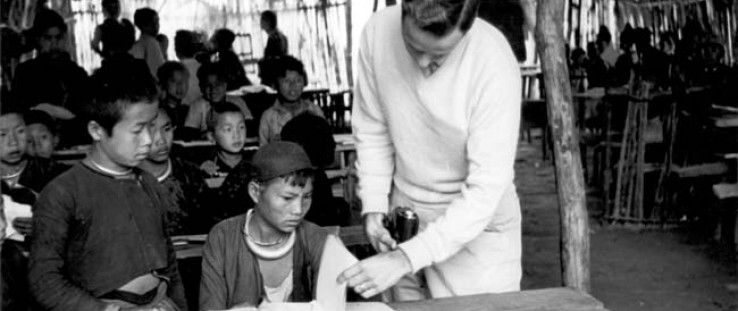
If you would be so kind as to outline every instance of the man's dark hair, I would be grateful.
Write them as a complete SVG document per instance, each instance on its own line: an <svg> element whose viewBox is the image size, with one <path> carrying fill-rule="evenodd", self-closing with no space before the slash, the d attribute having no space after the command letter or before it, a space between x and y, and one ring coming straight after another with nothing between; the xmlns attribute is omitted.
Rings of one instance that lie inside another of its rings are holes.
<svg viewBox="0 0 738 311"><path fill-rule="evenodd" d="M155 16L159 14L154 10L150 8L146 7L145 8L141 8L135 11L134 16L134 24L139 28L145 27L151 25Z"/></svg>
<svg viewBox="0 0 738 311"><path fill-rule="evenodd" d="M158 89L155 81L147 70L136 70L141 67L114 64L107 67L103 67L94 73L91 80L92 102L83 107L83 117L86 122L95 121L111 135L113 128L122 118L129 106L139 103L157 103Z"/></svg>
<svg viewBox="0 0 738 311"><path fill-rule="evenodd" d="M157 73L157 78L159 82L162 86L166 84L169 78L171 78L175 72L179 72L180 71L189 74L187 69L184 65L179 62L173 61L167 61L158 68Z"/></svg>
<svg viewBox="0 0 738 311"><path fill-rule="evenodd" d="M275 13L272 11L268 10L261 13L261 19L267 22L273 29L277 27L277 17Z"/></svg>
<svg viewBox="0 0 738 311"><path fill-rule="evenodd" d="M306 85L308 81L306 71L303 63L298 59L292 56L287 55L280 57L276 61L276 70L274 74L274 82L276 83L278 79L286 76L288 71L292 71L296 72L302 76Z"/></svg>
<svg viewBox="0 0 738 311"><path fill-rule="evenodd" d="M33 25L31 29L33 35L37 38L46 30L54 27L58 27L61 33L67 33L67 26L63 18L57 12L50 9L42 8L36 15L34 19Z"/></svg>
<svg viewBox="0 0 738 311"><path fill-rule="evenodd" d="M213 39L218 43L218 50L230 50L235 40L235 33L227 28L220 28L215 31L213 35Z"/></svg>
<svg viewBox="0 0 738 311"><path fill-rule="evenodd" d="M480 0L407 0L402 2L402 10L403 18L410 18L423 30L440 37L444 36L457 26L463 34L470 29L477 15L478 9L480 4Z"/></svg>
<svg viewBox="0 0 738 311"><path fill-rule="evenodd" d="M208 113L206 123L208 131L214 131L217 125L220 115L227 113L236 113L240 114L243 119L243 111L236 105L230 102L225 102L215 103L211 105L211 109Z"/></svg>
<svg viewBox="0 0 738 311"><path fill-rule="evenodd" d="M201 44L199 41L198 37L194 32L187 30L178 30L175 35L174 42L175 52L180 55L187 58L193 58L201 49Z"/></svg>

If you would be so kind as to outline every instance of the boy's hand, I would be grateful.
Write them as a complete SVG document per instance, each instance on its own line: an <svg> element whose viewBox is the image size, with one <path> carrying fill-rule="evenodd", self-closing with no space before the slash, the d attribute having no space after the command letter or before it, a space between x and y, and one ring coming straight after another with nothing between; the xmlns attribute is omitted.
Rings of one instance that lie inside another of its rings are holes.
<svg viewBox="0 0 738 311"><path fill-rule="evenodd" d="M32 233L32 218L30 217L18 217L14 219L12 224L14 229L20 233L24 235L31 235Z"/></svg>
<svg viewBox="0 0 738 311"><path fill-rule="evenodd" d="M216 174L218 170L218 166L217 165L214 161L210 160L208 160L201 164L200 169L207 173L207 174L212 176Z"/></svg>

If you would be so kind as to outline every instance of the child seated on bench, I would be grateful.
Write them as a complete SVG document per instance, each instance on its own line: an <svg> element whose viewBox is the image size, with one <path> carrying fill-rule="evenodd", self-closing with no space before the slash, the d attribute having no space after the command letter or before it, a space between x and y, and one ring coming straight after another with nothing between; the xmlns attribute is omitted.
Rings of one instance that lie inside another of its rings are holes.
<svg viewBox="0 0 738 311"><path fill-rule="evenodd" d="M253 171L248 187L248 192L256 206L245 214L228 219L216 225L210 233L203 250L202 275L200 289L200 310L222 310L236 307L257 306L264 301L273 302L309 302L315 298L315 288L324 245L328 234L325 230L303 219L310 207L312 198L314 169L305 151L298 144L287 142L274 142L261 147L255 154L252 161Z"/></svg>

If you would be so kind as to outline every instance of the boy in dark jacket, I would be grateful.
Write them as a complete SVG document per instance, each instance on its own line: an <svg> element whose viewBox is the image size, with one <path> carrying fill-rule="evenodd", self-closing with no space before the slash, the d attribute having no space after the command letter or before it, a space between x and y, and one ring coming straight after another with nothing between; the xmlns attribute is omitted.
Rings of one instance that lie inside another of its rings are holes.
<svg viewBox="0 0 738 311"><path fill-rule="evenodd" d="M148 156L152 142L151 128L158 114L157 89L154 80L133 70L100 70L95 75L92 89L94 101L84 110L88 132L94 141L89 156L47 185L34 206L34 217L28 278L33 296L44 310L186 310L184 293L177 267L175 252L166 230L165 212L171 202L154 177L135 167Z"/></svg>

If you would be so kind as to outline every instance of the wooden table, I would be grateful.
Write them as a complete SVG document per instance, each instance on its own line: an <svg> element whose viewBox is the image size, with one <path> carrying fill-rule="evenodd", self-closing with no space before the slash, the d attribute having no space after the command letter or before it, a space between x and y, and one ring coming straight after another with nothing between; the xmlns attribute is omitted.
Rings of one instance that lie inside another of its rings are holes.
<svg viewBox="0 0 738 311"><path fill-rule="evenodd" d="M601 302L589 295L569 288L552 288L499 294L489 294L437 299L412 302L392 303L389 306L398 311L492 311L580 311L599 311L606 310Z"/></svg>

